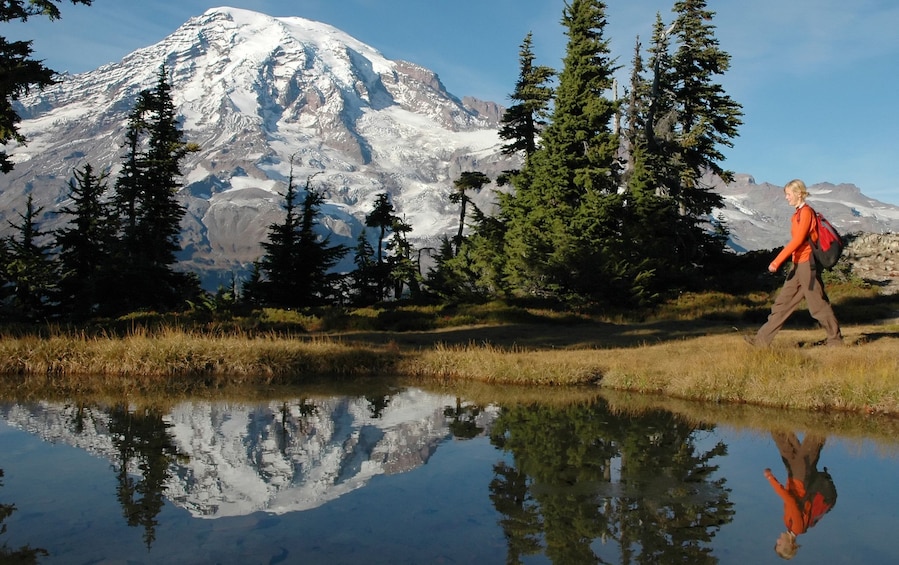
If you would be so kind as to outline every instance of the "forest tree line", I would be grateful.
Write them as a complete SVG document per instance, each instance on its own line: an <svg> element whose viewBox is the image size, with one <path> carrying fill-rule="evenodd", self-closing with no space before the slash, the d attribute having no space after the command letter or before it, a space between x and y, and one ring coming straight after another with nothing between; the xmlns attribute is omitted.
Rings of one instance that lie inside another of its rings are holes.
<svg viewBox="0 0 899 565"><path fill-rule="evenodd" d="M459 206L459 230L445 236L426 273L407 235L414 229L398 214L387 192L377 195L354 249L331 244L319 222L323 195L311 174L299 189L292 168L283 197L284 219L270 225L262 256L254 263L249 277L211 295L201 289L197 275L178 271L176 257L184 208L177 201L181 159L199 147L183 139L164 65L154 88L141 92L128 118L121 171L115 180L85 164L69 181L70 205L57 211L68 218L66 226L48 235L40 231L30 196L12 235L0 241L0 297L5 315L21 319L82 318L119 315L138 310L166 311L237 304L297 308L333 305L372 305L387 300L460 301L533 296L571 304L591 303L644 307L680 290L710 288L718 271L734 257L726 248L727 226L709 217L724 202L705 181L711 174L729 182L733 174L722 167L722 148L732 146L743 112L716 81L729 69L730 56L718 47L713 17L704 0L675 1L671 23L657 15L647 50L637 37L625 96L618 98L615 74L620 68L610 53L605 3L598 0L571 0L561 15L568 41L561 71L536 63L529 32L519 49L520 74L499 128L505 154L521 156L521 167L493 179L478 171L465 171L454 182L450 200ZM488 214L475 205L470 195L492 182L512 189L497 192L496 213ZM335 266L351 252L355 269L336 273ZM5 99L12 100L43 82L33 81ZM18 140L14 120L3 141Z"/></svg>

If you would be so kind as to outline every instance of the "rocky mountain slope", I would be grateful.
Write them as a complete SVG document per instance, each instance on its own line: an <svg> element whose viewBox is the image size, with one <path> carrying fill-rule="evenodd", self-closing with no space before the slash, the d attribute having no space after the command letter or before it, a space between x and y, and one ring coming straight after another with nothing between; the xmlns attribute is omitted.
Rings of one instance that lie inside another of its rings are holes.
<svg viewBox="0 0 899 565"><path fill-rule="evenodd" d="M72 172L89 162L96 170L109 170L113 180L121 164L126 118L140 90L154 85L161 64L170 72L174 99L186 138L203 148L182 162L183 187L178 196L188 211L182 225L181 268L198 273L210 290L243 272L263 253L259 243L267 238L268 226L282 218L281 205L291 167L298 187L314 174L313 186L325 194L322 228L330 233L332 242L354 246L378 193L388 192L397 210L414 229L409 238L418 249L434 248L441 236L456 233L458 208L448 200L455 180L463 170L480 171L492 178L516 165L501 153L497 131L502 108L494 103L459 97L447 92L434 72L409 62L389 60L369 46L328 25L296 17L276 18L246 10L219 7L189 20L159 43L133 52L119 62L64 79L60 84L24 99L18 106L28 146L9 148L17 162L14 172L0 176L0 235L11 233L29 193L43 210L43 230L54 229L66 218L53 213L65 204ZM727 205L714 215L726 218L737 251L777 247L782 244L789 210L776 185L756 184L750 175L739 175L734 183L717 186ZM812 186L812 202L845 232L899 233L899 208L868 199L853 185ZM497 187L489 184L474 200L479 207L491 212ZM341 267L352 268L351 257Z"/></svg>

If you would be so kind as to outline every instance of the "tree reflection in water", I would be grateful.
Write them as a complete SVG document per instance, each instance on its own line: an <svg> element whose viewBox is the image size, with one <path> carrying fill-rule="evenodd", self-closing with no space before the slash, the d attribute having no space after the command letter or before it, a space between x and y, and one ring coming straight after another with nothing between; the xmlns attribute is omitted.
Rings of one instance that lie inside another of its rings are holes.
<svg viewBox="0 0 899 565"><path fill-rule="evenodd" d="M35 564L39 562L38 558L49 556L49 553L44 548L32 548L29 544L16 549L8 547L5 541L0 546L0 562L5 563L13 563L25 565L30 564ZM6 534L7 528L5 522L7 518L13 514L16 510L16 506L13 504L0 503L0 535ZM0 469L0 488L3 484L2 479L4 475L3 469Z"/></svg>
<svg viewBox="0 0 899 565"><path fill-rule="evenodd" d="M462 398L456 396L455 406L446 406L443 411L444 415L449 421L448 426L454 438L461 439L471 439L479 436L485 429L478 425L477 419L481 413L481 407L473 404L464 404Z"/></svg>
<svg viewBox="0 0 899 565"><path fill-rule="evenodd" d="M696 447L698 433L712 427L693 424L670 412L657 411L640 414L621 414L610 411L607 403L599 399L590 403L559 407L533 404L504 408L491 430L491 443L512 455L513 464L496 464L490 488L492 502L502 517L501 523L508 545L507 563L520 563L523 557L543 551L553 563L715 563L710 542L721 526L733 520L734 510L723 478L715 478L714 458L726 455L727 447L720 441L705 453ZM602 546L594 551L598 539Z"/></svg>
<svg viewBox="0 0 899 565"><path fill-rule="evenodd" d="M117 455L117 460L114 464L118 483L116 495L128 525L134 527L144 527L144 544L150 549L156 537L157 517L164 505L165 485L170 475L170 464L180 457L169 433L169 425L164 421L162 412L153 408L145 408L135 411L124 405L116 405L109 410L109 430ZM141 477L136 480L132 473L137 468Z"/></svg>

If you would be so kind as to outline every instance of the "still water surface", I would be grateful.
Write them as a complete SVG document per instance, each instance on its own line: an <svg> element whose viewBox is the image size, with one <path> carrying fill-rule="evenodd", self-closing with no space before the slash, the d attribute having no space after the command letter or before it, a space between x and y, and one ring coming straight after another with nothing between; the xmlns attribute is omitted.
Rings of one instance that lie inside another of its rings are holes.
<svg viewBox="0 0 899 565"><path fill-rule="evenodd" d="M475 404L463 397L398 387L386 393L299 395L260 402L189 401L161 410L112 405L39 402L0 405L0 528L0 560L21 557L40 563L366 563L555 563L710 563L764 564L782 562L773 549L791 517L798 544L793 563L899 564L899 451L889 435L867 438L846 432L777 428L696 421L696 417L661 409L623 412L596 395L576 402L520 402ZM794 513L786 487L805 491Z"/></svg>

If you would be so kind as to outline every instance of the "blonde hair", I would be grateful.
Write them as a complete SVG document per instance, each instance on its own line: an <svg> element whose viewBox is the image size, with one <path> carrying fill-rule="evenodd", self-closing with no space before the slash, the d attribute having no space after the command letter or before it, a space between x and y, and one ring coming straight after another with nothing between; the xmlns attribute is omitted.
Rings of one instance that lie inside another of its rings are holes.
<svg viewBox="0 0 899 565"><path fill-rule="evenodd" d="M807 188L805 184L802 180L798 179L794 179L788 182L784 188L784 192L788 190L800 196L804 200L808 196L808 192Z"/></svg>
<svg viewBox="0 0 899 565"><path fill-rule="evenodd" d="M777 540L774 549L778 556L785 560L791 560L797 553L800 546L796 541L796 536L788 531L781 534Z"/></svg>

